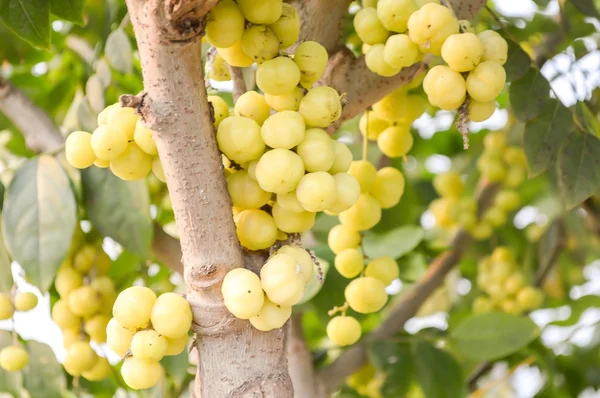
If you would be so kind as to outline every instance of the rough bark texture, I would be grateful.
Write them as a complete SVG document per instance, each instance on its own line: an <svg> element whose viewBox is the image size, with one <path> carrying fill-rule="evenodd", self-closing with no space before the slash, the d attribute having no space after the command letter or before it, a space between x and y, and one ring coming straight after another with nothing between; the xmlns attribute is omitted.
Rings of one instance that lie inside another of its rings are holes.
<svg viewBox="0 0 600 398"><path fill-rule="evenodd" d="M187 295L193 309L199 363L194 391L197 398L228 397L293 397L292 386L288 375L285 351L285 333L283 329L267 333L257 331L246 321L238 321L227 311L222 302L220 287L223 277L230 269L244 265L244 256L237 240L219 152L204 84L200 46L204 17L216 1L140 0L128 0L127 4L131 17L142 62L145 91L138 109L145 123L156 132L155 138L165 173L181 240Z"/></svg>
<svg viewBox="0 0 600 398"><path fill-rule="evenodd" d="M4 113L22 133L30 149L35 152L53 151L60 148L64 143L64 138L52 120L45 111L35 105L27 96L8 81L0 77L0 112Z"/></svg>
<svg viewBox="0 0 600 398"><path fill-rule="evenodd" d="M179 240L166 233L159 224L154 224L154 232L151 249L153 255L161 262L171 269L179 273L183 273L182 252Z"/></svg>
<svg viewBox="0 0 600 398"><path fill-rule="evenodd" d="M294 389L295 397L326 398L325 386L317 376L313 364L312 354L305 340L302 323L302 313L292 315L292 317L289 334L288 345L288 366Z"/></svg>
<svg viewBox="0 0 600 398"><path fill-rule="evenodd" d="M295 0L290 3L299 11L301 26L301 31L298 43L306 41L318 41L331 54L338 50L344 46L343 39L341 34L343 26L351 0Z"/></svg>

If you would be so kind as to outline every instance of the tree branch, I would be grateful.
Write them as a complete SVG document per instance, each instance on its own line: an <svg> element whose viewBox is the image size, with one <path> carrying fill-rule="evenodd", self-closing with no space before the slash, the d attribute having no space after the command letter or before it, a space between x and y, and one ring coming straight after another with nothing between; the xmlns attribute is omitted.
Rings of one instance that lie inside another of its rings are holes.
<svg viewBox="0 0 600 398"><path fill-rule="evenodd" d="M46 112L37 106L21 91L4 78L0 77L0 112L4 113L9 120L20 130L24 137L28 147L35 152L53 151L60 148L64 143L64 139L61 133L57 128L52 120Z"/></svg>
<svg viewBox="0 0 600 398"><path fill-rule="evenodd" d="M232 95L235 103L241 95L248 91L246 85L242 68L233 66L229 66L230 73L232 80L233 84L233 88Z"/></svg>
<svg viewBox="0 0 600 398"><path fill-rule="evenodd" d="M323 384L320 379L316 377L315 370L313 366L312 354L306 343L303 330L302 321L302 313L292 314L288 343L288 367L294 390L294 396L297 397L323 398L327 397Z"/></svg>
<svg viewBox="0 0 600 398"><path fill-rule="evenodd" d="M344 46L343 39L343 26L351 0L293 0L291 3L299 13L301 30L298 44L307 41L318 41L331 54L335 52Z"/></svg>
<svg viewBox="0 0 600 398"><path fill-rule="evenodd" d="M327 392L332 393L342 386L347 376L351 375L367 362L367 350L369 343L389 338L393 336L401 330L406 322L413 317L426 299L442 285L446 276L459 262L464 252L470 244L471 238L467 232L461 229L456 234L450 245L451 249L437 256L431 264L423 278L401 297L394 305L386 319L374 330L361 341L344 352L333 362L328 366L320 370L318 374L325 386ZM487 208L491 202L497 190L497 185L487 185L480 192L478 201L480 212Z"/></svg>
<svg viewBox="0 0 600 398"><path fill-rule="evenodd" d="M166 233L161 225L154 223L154 232L151 249L153 255L166 266L179 273L183 273L183 270L181 246L179 240Z"/></svg>

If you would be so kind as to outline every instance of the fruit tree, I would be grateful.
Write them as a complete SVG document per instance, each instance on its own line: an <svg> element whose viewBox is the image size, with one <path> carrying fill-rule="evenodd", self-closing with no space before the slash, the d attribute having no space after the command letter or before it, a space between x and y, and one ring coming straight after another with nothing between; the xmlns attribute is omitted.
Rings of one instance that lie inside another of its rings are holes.
<svg viewBox="0 0 600 398"><path fill-rule="evenodd" d="M597 1L415 0L0 0L0 394L16 397L262 397L267 398L386 397L590 397L600 388L599 326L600 188L599 12Z"/></svg>

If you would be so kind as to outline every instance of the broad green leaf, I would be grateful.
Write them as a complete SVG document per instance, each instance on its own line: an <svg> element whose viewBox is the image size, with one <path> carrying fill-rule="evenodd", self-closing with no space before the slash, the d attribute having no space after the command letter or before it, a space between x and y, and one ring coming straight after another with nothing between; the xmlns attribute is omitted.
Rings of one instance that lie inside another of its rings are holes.
<svg viewBox="0 0 600 398"><path fill-rule="evenodd" d="M600 138L600 123L597 118L585 102L577 102L573 108L574 113L575 123L577 128L582 132L588 133Z"/></svg>
<svg viewBox="0 0 600 398"><path fill-rule="evenodd" d="M411 225L407 225L379 234L370 234L365 237L363 242L365 254L371 258L375 258L385 256L396 258L403 256L413 250L422 240L424 236L424 230L420 227Z"/></svg>
<svg viewBox="0 0 600 398"><path fill-rule="evenodd" d="M124 74L128 74L132 72L133 68L133 61L132 57L133 52L131 44L127 35L123 29L119 28L110 34L107 39L105 50L106 58L113 68Z"/></svg>
<svg viewBox="0 0 600 398"><path fill-rule="evenodd" d="M469 317L457 325L451 333L451 337L456 343L461 352L470 359L478 361L490 361L505 357L525 347L539 335L539 328L531 319L525 316L519 316L502 313L487 313Z"/></svg>
<svg viewBox="0 0 600 398"><path fill-rule="evenodd" d="M13 279L11 265L11 261L4 242L2 235L0 235L0 293L10 293L13 283Z"/></svg>
<svg viewBox="0 0 600 398"><path fill-rule="evenodd" d="M94 74L89 77L86 83L86 97L92 111L97 114L101 112L105 107L104 85L102 81L98 75Z"/></svg>
<svg viewBox="0 0 600 398"><path fill-rule="evenodd" d="M181 387L185 379L188 374L188 370L190 367L189 359L189 355L187 347L180 354L173 356L165 356L160 362L164 368L167 373L174 382L177 388Z"/></svg>
<svg viewBox="0 0 600 398"><path fill-rule="evenodd" d="M426 398L461 398L466 397L466 392L464 376L461 368L452 355L445 351L441 350L426 342L418 342L413 347L413 353L415 360L417 378Z"/></svg>
<svg viewBox="0 0 600 398"><path fill-rule="evenodd" d="M529 56L520 46L520 45L505 37L508 45L508 55L506 63L503 65L506 73L506 79L508 83L522 78L528 71L531 65L531 60Z"/></svg>
<svg viewBox="0 0 600 398"><path fill-rule="evenodd" d="M398 262L400 270L400 280L408 282L416 282L422 277L425 272L427 268L428 264L425 257L422 253L411 253L403 258Z"/></svg>
<svg viewBox="0 0 600 398"><path fill-rule="evenodd" d="M572 130L574 126L573 119L568 109L558 99L549 99L545 106L541 115L526 124L524 135L523 144L531 174L534 176L539 174L546 170L551 164L555 162L561 144Z"/></svg>
<svg viewBox="0 0 600 398"><path fill-rule="evenodd" d="M590 134L584 133L571 133L567 138L560 150L558 157L558 173L560 186L563 198L568 209L570 209L582 202L596 192L600 187L600 140L596 137Z"/></svg>
<svg viewBox="0 0 600 398"><path fill-rule="evenodd" d="M21 394L23 381L23 376L22 372L8 372L0 368L0 395L1 397L3 392L15 398L19 398L23 395ZM10 332L0 331L0 350L5 347L12 345L13 340Z"/></svg>
<svg viewBox="0 0 600 398"><path fill-rule="evenodd" d="M50 46L50 13L48 0L0 0L0 21L21 38L31 44L37 46L48 49Z"/></svg>
<svg viewBox="0 0 600 398"><path fill-rule="evenodd" d="M582 13L587 16L593 17L600 20L600 14L595 4L594 5L594 0L572 0L571 2L575 7L578 10Z"/></svg>
<svg viewBox="0 0 600 398"><path fill-rule="evenodd" d="M414 368L414 358L412 354L410 345L386 341L378 341L369 344L368 357L377 370L385 374L385 380L381 388L382 395L386 397L397 397L404 396L409 389L413 378Z"/></svg>
<svg viewBox="0 0 600 398"><path fill-rule="evenodd" d="M16 173L7 190L2 222L2 231L10 256L23 267L30 282L38 287L44 292L51 286L58 268L68 252L77 220L77 207L68 177L56 159L47 155L42 155L25 163Z"/></svg>
<svg viewBox="0 0 600 398"><path fill-rule="evenodd" d="M146 259L148 254L152 237L152 221L149 214L149 196L147 186L144 181L124 181L115 176L107 169L93 167L82 171L82 180L85 204L90 221L105 236L109 236L141 259Z"/></svg>
<svg viewBox="0 0 600 398"><path fill-rule="evenodd" d="M32 397L57 398L62 398L63 394L66 390L66 378L62 367L57 361L54 353L48 345L33 341L29 341L27 345L27 349L29 353L29 362L27 366L24 370L24 386Z"/></svg>
<svg viewBox="0 0 600 398"><path fill-rule="evenodd" d="M550 86L548 82L538 69L531 67L523 77L511 83L509 91L510 100L512 109L518 119L527 122L537 117L542 111L549 97Z"/></svg>
<svg viewBox="0 0 600 398"><path fill-rule="evenodd" d="M85 0L50 0L50 11L55 15L61 18L75 23L80 25L84 25L83 13L85 5Z"/></svg>

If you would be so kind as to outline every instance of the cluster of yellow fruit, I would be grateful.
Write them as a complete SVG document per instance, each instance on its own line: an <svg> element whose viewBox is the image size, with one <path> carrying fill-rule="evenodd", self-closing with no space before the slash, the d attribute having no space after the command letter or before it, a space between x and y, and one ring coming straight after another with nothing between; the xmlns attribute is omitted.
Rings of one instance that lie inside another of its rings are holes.
<svg viewBox="0 0 600 398"><path fill-rule="evenodd" d="M380 221L382 210L397 205L403 195L405 182L402 172L389 166L377 171L373 164L366 160L353 161L348 173L359 182L361 194L357 202L347 211L338 215L341 223L330 230L328 237L329 248L336 254L334 266L344 278L356 278L349 283L345 290L345 297L347 306L358 313L367 314L379 311L386 304L388 297L385 288L400 275L398 265L392 257L383 257L372 259L365 268L365 256L361 249L361 232L372 228ZM361 325L354 317L345 315L346 304L342 309L342 315L332 318L327 326L327 336L335 343L341 346L354 344L361 337Z"/></svg>
<svg viewBox="0 0 600 398"><path fill-rule="evenodd" d="M301 247L285 245L279 249L265 262L260 271L260 277L253 272L244 268L237 268L227 273L223 281L221 289L226 307L236 318L248 320L257 330L266 331L281 328L292 314L292 306L298 303L304 295L306 285L311 279L316 266L310 253Z"/></svg>
<svg viewBox="0 0 600 398"><path fill-rule="evenodd" d="M383 398L381 391L381 386L385 381L386 375L377 371L377 369L369 362L354 373L346 378L346 384L362 396L370 398Z"/></svg>
<svg viewBox="0 0 600 398"><path fill-rule="evenodd" d="M65 155L69 164L76 168L83 169L94 165L101 168L109 168L118 177L124 180L140 180L147 176L151 169L161 181L165 181L163 169L159 157L152 130L145 127L132 108L122 107L118 102L106 107L97 117L98 126L93 133L82 131L74 131L67 137L65 145Z"/></svg>
<svg viewBox="0 0 600 398"><path fill-rule="evenodd" d="M503 185L502 189L497 193L491 206L478 217L478 204L471 196L462 197L464 192L464 184L458 172L451 171L437 175L434 180L434 188L441 197L431 202L430 209L435 218L437 226L446 229L461 227L468 231L476 240L483 240L489 238L495 229L507 223L509 213L518 209L521 201L518 192L514 189L523 182L526 177L526 158L521 147L505 146L505 135L501 131L487 134L484 141L485 149L478 161L478 166L483 180Z"/></svg>
<svg viewBox="0 0 600 398"><path fill-rule="evenodd" d="M82 376L91 381L99 381L109 376L111 368L107 359L99 356L90 345L90 340L98 344L106 343L106 328L110 318L110 309L117 295L113 281L107 275L111 265L111 260L101 247L97 247L91 244L81 244L79 239L75 236L70 252L59 269L54 284L55 288L59 294L60 298L54 305L51 312L52 319L61 329L63 333L63 344L66 350L66 355L63 365L66 371L73 376Z"/></svg>
<svg viewBox="0 0 600 398"><path fill-rule="evenodd" d="M36 307L38 302L37 296L30 292L17 292L14 296L4 293L0 293L0 320L6 320L12 318L15 311L28 311ZM6 371L10 372L22 370L27 365L29 358L27 351L20 344L14 344L0 350L0 367Z"/></svg>
<svg viewBox="0 0 600 398"><path fill-rule="evenodd" d="M486 295L479 296L472 302L472 309L474 313L484 313L494 311L501 311L512 314L519 314L539 308L543 302L543 294L541 290L527 283L524 274L518 269L518 265L512 251L506 247L497 247L490 256L482 258L478 264L477 285Z"/></svg>
<svg viewBox="0 0 600 398"><path fill-rule="evenodd" d="M112 309L113 317L108 323L106 328L107 344L115 353L125 358L121 370L121 374L126 384L131 388L136 390L149 388L155 385L160 379L163 373L159 361L165 356L180 354L187 347L188 335L192 321L192 312L188 301L176 293L165 293L157 297L153 291L147 287L135 286L126 289L119 294Z"/></svg>

